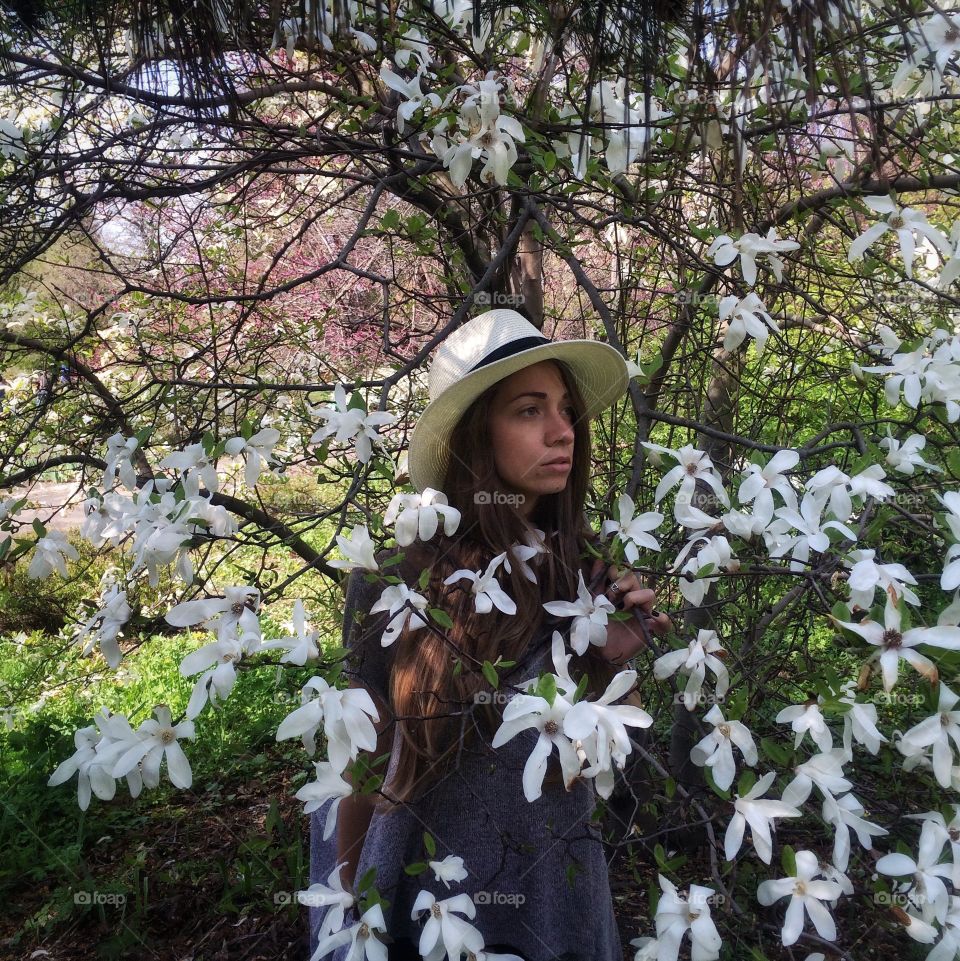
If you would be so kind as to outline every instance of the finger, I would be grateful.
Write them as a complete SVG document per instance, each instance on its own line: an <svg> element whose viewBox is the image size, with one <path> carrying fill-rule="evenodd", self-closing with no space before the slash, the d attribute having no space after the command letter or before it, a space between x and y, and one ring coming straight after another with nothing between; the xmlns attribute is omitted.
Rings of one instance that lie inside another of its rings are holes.
<svg viewBox="0 0 960 961"><path fill-rule="evenodd" d="M673 630L673 623L670 617L664 613L660 613L656 618L650 618L647 623L656 635L661 636L666 634Z"/></svg>
<svg viewBox="0 0 960 961"><path fill-rule="evenodd" d="M655 592L646 588L640 588L635 590L630 591L623 596L623 605L624 609L639 608L647 612L652 612L656 597Z"/></svg>

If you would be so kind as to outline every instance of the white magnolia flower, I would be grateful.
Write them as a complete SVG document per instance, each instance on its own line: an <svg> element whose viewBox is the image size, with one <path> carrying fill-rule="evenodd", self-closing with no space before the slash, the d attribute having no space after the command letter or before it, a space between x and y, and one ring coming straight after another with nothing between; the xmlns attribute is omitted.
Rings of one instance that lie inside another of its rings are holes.
<svg viewBox="0 0 960 961"><path fill-rule="evenodd" d="M187 655L180 664L180 672L185 678L200 672L204 672L195 684L186 711L186 717L191 720L198 716L209 698L212 706L217 700L226 700L232 690L236 680L235 664L243 658L246 646L241 640L235 637L227 636L205 645Z"/></svg>
<svg viewBox="0 0 960 961"><path fill-rule="evenodd" d="M748 464L744 473L744 478L738 491L738 500L742 504L754 503L753 516L758 524L762 519L765 527L774 516L774 506L773 493L777 492L786 507L796 509L797 505L797 495L784 472L793 469L799 462L799 452L789 449L779 451L762 467L755 464Z"/></svg>
<svg viewBox="0 0 960 961"><path fill-rule="evenodd" d="M852 262L861 258L868 247L889 230L897 234L907 277L912 278L912 268L916 247L915 234L925 237L946 257L950 255L950 247L946 237L938 230L927 222L926 216L923 212L907 207L899 208L892 198L886 196L864 197L864 203L877 214L885 215L885 219L874 224L852 242L848 250L848 261Z"/></svg>
<svg viewBox="0 0 960 961"><path fill-rule="evenodd" d="M101 598L101 608L83 624L77 635L75 643L80 644L86 640L82 650L83 655L89 654L97 642L110 667L117 668L122 660L122 656L117 639L119 633L131 616L132 612L127 601L126 591L121 590L118 584L113 584Z"/></svg>
<svg viewBox="0 0 960 961"><path fill-rule="evenodd" d="M518 694L512 698L503 711L503 719L491 743L493 748L498 748L523 731L531 728L539 732L539 738L526 762L522 778L524 794L527 800L532 802L540 797L548 759L556 746L562 768L564 783L567 789L580 772L581 762L571 740L564 732L563 728L565 715L571 708L569 701L558 693L554 698L552 706L546 699L536 695Z"/></svg>
<svg viewBox="0 0 960 961"><path fill-rule="evenodd" d="M695 708L705 677L706 668L710 669L716 677L716 698L722 700L729 687L729 673L717 654L726 654L714 630L700 629L697 638L690 641L687 647L672 651L658 657L654 663L654 677L659 681L671 676L678 670L689 675L683 695L684 706L690 712Z"/></svg>
<svg viewBox="0 0 960 961"><path fill-rule="evenodd" d="M684 935L689 931L691 943L691 958L695 961L714 961L719 958L722 941L711 915L710 900L716 893L713 889L692 883L686 896L680 895L674 885L662 875L657 874L662 893L658 902L655 917L657 941L656 961L676 961Z"/></svg>
<svg viewBox="0 0 960 961"><path fill-rule="evenodd" d="M796 250L800 248L800 244L792 240L777 238L775 228L771 226L765 238L753 232L746 233L735 240L725 234L717 237L706 251L707 256L711 256L718 267L726 267L740 257L744 281L751 287L755 284L757 275L756 258L767 257L778 282L782 280L783 261L776 255L780 252Z"/></svg>
<svg viewBox="0 0 960 961"><path fill-rule="evenodd" d="M949 823L945 821L943 815L937 811L932 811L915 814L909 814L905 817L924 821L931 820L941 827L947 836L953 862L952 867L951 882L955 888L960 887L960 805L952 804L954 814Z"/></svg>
<svg viewBox="0 0 960 961"><path fill-rule="evenodd" d="M816 855L806 850L796 851L797 876L765 881L760 884L757 891L758 901L764 905L770 905L787 896L791 897L781 934L783 946L789 946L797 942L804 928L805 914L809 917L821 938L833 942L837 936L836 925L829 911L821 902L839 898L842 891L837 881L816 880L821 873Z"/></svg>
<svg viewBox="0 0 960 961"><path fill-rule="evenodd" d="M426 117L443 107L444 103L439 95L433 92L425 93L422 88L422 81L425 77L436 81L436 75L426 69L422 61L413 79L407 80L393 71L389 60L384 60L380 69L380 78L389 88L399 93L403 99L397 109L398 132L402 136L406 129L407 123L417 111L422 108ZM401 59L398 52L397 64L403 66Z"/></svg>
<svg viewBox="0 0 960 961"><path fill-rule="evenodd" d="M458 188L463 187L476 159L481 158L485 161L480 173L481 182L488 183L492 180L501 186L506 184L510 170L517 160L516 141L524 142L525 137L522 126L516 118L500 113L501 85L493 79L492 71L476 85L463 85L460 89L469 93L462 105L452 139L446 137L448 126L445 118L435 128L431 146L449 170L451 179Z"/></svg>
<svg viewBox="0 0 960 961"><path fill-rule="evenodd" d="M756 293L751 292L746 297L738 298L735 294L722 297L719 303L719 321L728 323L723 342L723 349L732 353L749 336L754 338L758 356L763 353L770 332L779 333L779 328Z"/></svg>
<svg viewBox="0 0 960 961"><path fill-rule="evenodd" d="M915 605L920 605L919 598L906 584L917 585L916 579L902 564L880 564L875 561L875 551L871 549L858 549L850 552L844 560L844 565L852 568L848 579L851 609L870 610L878 587L888 596L891 590L908 603Z"/></svg>
<svg viewBox="0 0 960 961"><path fill-rule="evenodd" d="M172 784L179 788L189 788L192 783L192 774L189 763L179 743L179 738L193 738L195 734L194 723L187 719L173 726L169 708L164 704L153 709L157 719L147 719L140 724L136 732L136 741L118 756L111 773L114 778L124 777L139 764L144 782L148 787L156 787L159 783L159 774L162 761L166 759L168 775Z"/></svg>
<svg viewBox="0 0 960 961"><path fill-rule="evenodd" d="M525 544L515 543L507 550L504 562L504 568L508 573L512 573L512 563L516 563L518 568L531 583L538 583L536 575L528 562L535 557L546 552L544 544Z"/></svg>
<svg viewBox="0 0 960 961"><path fill-rule="evenodd" d="M952 250L944 265L937 283L939 289L945 290L960 277L960 218L954 222L949 239Z"/></svg>
<svg viewBox="0 0 960 961"><path fill-rule="evenodd" d="M230 456L236 457L242 454L245 460L244 481L248 488L254 489L264 467L275 463L273 452L280 439L280 431L275 428L268 427L260 430L247 439L240 436L229 439L225 445L225 452Z"/></svg>
<svg viewBox="0 0 960 961"><path fill-rule="evenodd" d="M574 618L570 634L570 645L581 656L591 644L600 647L606 646L607 636L608 615L617 609L602 592L596 597L592 597L581 572L578 576L578 598L575 602L563 601L546 602L542 605L547 612L556 616Z"/></svg>
<svg viewBox="0 0 960 961"><path fill-rule="evenodd" d="M929 922L935 919L942 924L945 920L949 901L949 894L943 879L952 877L953 871L952 865L939 862L943 847L949 836L943 826L932 819L927 819L923 822L916 861L903 853L887 854L876 862L875 869L880 873L892 876L911 876L913 884L908 895L920 909L923 920Z"/></svg>
<svg viewBox="0 0 960 961"><path fill-rule="evenodd" d="M138 445L137 437L125 438L120 433L116 433L107 439L107 448L105 456L105 467L101 484L105 488L113 483L114 479L118 474L121 483L130 490L134 490L137 485L136 472L131 462L131 458Z"/></svg>
<svg viewBox="0 0 960 961"><path fill-rule="evenodd" d="M722 535L715 535L711 537L693 537L681 551L670 570L676 571L681 561L688 551L698 542L703 542L704 546L679 569L682 576L678 582L679 589L688 603L694 606L700 605L709 588L717 581L721 570L733 572L739 569L740 563L734 554L726 537Z"/></svg>
<svg viewBox="0 0 960 961"><path fill-rule="evenodd" d="M808 493L803 496L798 511L788 507L776 508L775 515L781 525L785 525L785 530L795 530L796 534L791 535L786 541L776 545L770 551L771 557L781 557L790 549L792 558L790 566L791 571L802 571L808 562L811 550L820 553L829 549L830 543L826 530L836 529L853 542L857 541L857 535L840 521L824 521L821 515L822 503L814 496Z"/></svg>
<svg viewBox="0 0 960 961"><path fill-rule="evenodd" d="M633 499L627 493L618 497L618 507L619 521L610 519L603 522L601 533L604 538L614 532L624 547L624 554L628 563L632 565L638 562L640 549L660 551L660 544L650 532L657 529L663 522L663 514L656 512L647 512L634 516L635 507Z"/></svg>
<svg viewBox="0 0 960 961"><path fill-rule="evenodd" d="M386 924L380 904L375 904L366 910L357 922L351 926L328 934L318 942L317 948L310 960L315 961L333 952L342 945L350 945L345 957L347 961L387 961L387 947L385 942L376 936L378 934L387 935Z"/></svg>
<svg viewBox="0 0 960 961"><path fill-rule="evenodd" d="M324 829L323 839L328 840L336 826L336 819L340 801L353 793L353 786L342 777L342 771L338 771L333 764L327 761L314 762L316 773L316 779L300 788L295 795L297 799L305 802L303 813L309 815L328 801L333 800L328 811Z"/></svg>
<svg viewBox="0 0 960 961"><path fill-rule="evenodd" d="M692 761L699 766L711 767L714 781L721 790L727 790L732 783L736 773L732 747L735 743L748 766L755 766L758 760L758 753L750 730L741 721L725 719L718 705L713 705L704 717L704 721L713 725L714 729L692 748L690 756Z"/></svg>
<svg viewBox="0 0 960 961"><path fill-rule="evenodd" d="M839 698L840 703L849 705L849 709L844 715L843 747L846 761L853 760L852 739L864 745L871 754L877 754L880 744L889 740L877 729L877 709L875 704L856 702L855 681L849 680L842 685L843 696Z"/></svg>
<svg viewBox="0 0 960 961"><path fill-rule="evenodd" d="M332 434L337 442L354 442L357 456L361 463L366 464L370 459L373 443L382 446L382 439L376 428L392 425L397 420L396 415L383 411L366 412L359 408L348 408L345 390L343 384L337 384L335 388L335 403L321 408L308 408L311 414L325 419L327 423L311 436L309 444L319 444Z"/></svg>
<svg viewBox="0 0 960 961"><path fill-rule="evenodd" d="M939 685L939 700L937 712L908 730L903 734L901 743L908 749L905 753L915 753L911 748L918 750L932 748L932 758L933 770L938 783L945 788L951 787L953 763L953 753L951 742L960 750L960 710L953 710L959 697L941 681Z"/></svg>
<svg viewBox="0 0 960 961"><path fill-rule="evenodd" d="M409 589L405 583L385 587L378 600L370 607L370 614L386 611L393 615L385 629L381 638L381 647L387 647L397 640L406 625L410 631L416 631L428 626L428 621L420 614L429 608L428 599L422 595Z"/></svg>
<svg viewBox="0 0 960 961"><path fill-rule="evenodd" d="M165 616L166 622L176 627L187 627L211 621L210 628L219 634L227 634L234 625L239 625L241 630L259 635L259 623L256 615L260 605L260 593L258 589L250 587L228 587L224 589L224 596L183 602L171 609Z"/></svg>
<svg viewBox="0 0 960 961"><path fill-rule="evenodd" d="M771 832L776 818L801 816L801 812L794 806L782 800L761 798L775 778L775 773L771 771L761 777L744 796L737 795L734 804L735 812L727 828L724 840L724 852L726 860L733 860L739 851L743 841L746 825L750 825L753 844L759 858L766 864L770 864L772 855L772 839Z"/></svg>
<svg viewBox="0 0 960 961"><path fill-rule="evenodd" d="M864 807L850 792L838 798L825 797L822 806L822 816L826 822L834 824L835 830L833 861L838 870L845 871L849 862L851 830L855 833L862 847L869 851L873 846L872 838L888 834L888 830L862 818Z"/></svg>
<svg viewBox="0 0 960 961"><path fill-rule="evenodd" d="M622 769L628 755L632 750L626 726L645 728L652 726L653 719L646 711L631 705L612 704L631 690L635 685L637 673L631 669L617 673L600 697L593 701L582 700L575 704L566 712L563 722L563 732L573 739L581 742L590 765L583 775L594 777L598 794L607 799L614 788L613 763Z"/></svg>
<svg viewBox="0 0 960 961"><path fill-rule="evenodd" d="M960 52L960 16L953 10L942 11L935 7L928 17L912 21L906 31L908 53L891 82L891 88L898 92L906 92L912 89L909 80L918 68L923 72L920 89L929 92L932 97L940 94L947 62ZM896 42L899 47L904 38L901 30L896 31Z"/></svg>
<svg viewBox="0 0 960 961"><path fill-rule="evenodd" d="M317 881L304 890L297 892L297 901L304 906L327 908L317 934L318 941L322 941L326 936L343 928L346 912L356 903L352 893L344 889L341 876L341 869L346 862L341 862L334 867L327 879L327 886Z"/></svg>
<svg viewBox="0 0 960 961"><path fill-rule="evenodd" d="M933 471L942 472L942 467L929 463L922 458L920 452L925 447L926 439L923 435L913 434L907 437L902 443L890 435L890 429L887 425L887 436L879 441L879 446L887 450L885 462L898 472L908 476L912 476L916 468Z"/></svg>
<svg viewBox="0 0 960 961"><path fill-rule="evenodd" d="M78 803L81 810L87 811L93 793L102 800L111 800L115 793L116 781L101 759L97 756L96 747L102 736L94 724L75 731L74 739L76 750L74 755L60 763L47 782L52 787L64 783L76 773L78 777Z"/></svg>
<svg viewBox="0 0 960 961"><path fill-rule="evenodd" d="M162 459L159 464L160 469L172 469L182 473L194 473L209 491L216 493L219 489L219 479L215 464L210 460L202 443L190 444L182 451L173 452Z"/></svg>
<svg viewBox="0 0 960 961"><path fill-rule="evenodd" d="M464 952L479 952L484 946L483 937L474 926L463 920L458 914L471 918L476 917L476 908L472 899L465 893L438 902L431 892L421 889L413 905L411 916L414 920L424 911L429 913L420 938L418 949L421 956L439 961L446 954L447 959L459 961Z"/></svg>
<svg viewBox="0 0 960 961"><path fill-rule="evenodd" d="M68 574L65 559L76 560L79 556L78 551L67 540L65 535L61 531L50 530L35 543L35 552L28 568L27 575L30 579L42 579L48 577L55 569L61 577L67 578Z"/></svg>
<svg viewBox="0 0 960 961"><path fill-rule="evenodd" d="M834 799L835 795L845 792L852 788L852 784L843 774L843 764L846 759L846 752L841 748L835 748L828 752L815 755L794 768L794 777L783 792L782 799L790 805L800 805L806 801L814 784L825 798Z"/></svg>
<svg viewBox="0 0 960 961"><path fill-rule="evenodd" d="M290 663L302 667L309 661L319 660L320 652L318 641L318 631L307 631L306 613L302 600L298 599L294 602L291 625L294 634L263 642L261 646L262 650L280 649L286 652L280 657L280 663Z"/></svg>
<svg viewBox="0 0 960 961"><path fill-rule="evenodd" d="M879 660L885 692L891 691L898 677L900 659L905 660L931 683L936 683L939 677L937 669L931 660L914 649L917 645L924 644L947 650L960 650L960 628L947 626L925 627L916 627L901 632L901 611L888 598L884 611L884 624L878 624L867 617L858 623L835 621L837 626L851 631L879 649L870 658Z"/></svg>
<svg viewBox="0 0 960 961"><path fill-rule="evenodd" d="M444 580L444 584L448 585L467 578L473 582L470 591L474 596L475 612L484 614L489 613L495 606L504 613L512 615L516 613L516 603L502 588L496 578L496 570L506 558L506 551L492 559L483 573L462 569L457 570Z"/></svg>
<svg viewBox="0 0 960 961"><path fill-rule="evenodd" d="M346 560L332 560L328 562L329 566L339 569L351 570L357 567L376 572L379 568L375 555L375 545L365 524L358 524L353 527L349 536L337 535L336 540L341 552L346 556Z"/></svg>
<svg viewBox="0 0 960 961"><path fill-rule="evenodd" d="M457 509L448 505L446 495L431 488L427 488L421 493L402 493L394 495L384 516L384 523L388 525L395 524L395 534L397 542L400 546L408 546L418 538L425 543L434 537L442 517L444 533L449 536L455 533L460 523L461 515Z"/></svg>
<svg viewBox="0 0 960 961"><path fill-rule="evenodd" d="M342 772L349 761L356 759L360 750L373 751L376 746L376 730L373 724L381 718L367 689L360 687L342 689L332 688L322 677L314 676L303 686L301 696L302 704L284 718L278 728L276 737L278 741L299 735L309 755L315 752L315 734L322 724L327 739L328 757L336 771Z"/></svg>
<svg viewBox="0 0 960 961"><path fill-rule="evenodd" d="M460 882L468 876L468 872L465 868L462 856L448 855L441 861L432 860L428 862L429 868L434 871L436 880L444 883L445 887L449 888L451 881Z"/></svg>
<svg viewBox="0 0 960 961"><path fill-rule="evenodd" d="M777 723L791 723L791 728L795 733L795 749L799 747L805 733L809 733L810 737L822 752L829 752L833 746L831 732L817 702L807 702L800 705L792 705L780 710L775 719Z"/></svg>
<svg viewBox="0 0 960 961"><path fill-rule="evenodd" d="M870 496L881 502L896 495L894 489L882 482L885 472L879 464L874 464L853 478L832 465L817 472L805 485L808 493L813 495L821 510L829 501L829 509L837 520L844 521L848 519L853 510L852 496L863 498Z"/></svg>
<svg viewBox="0 0 960 961"><path fill-rule="evenodd" d="M692 502L696 481L701 480L710 486L719 500L725 507L729 507L729 499L720 478L715 472L711 459L705 452L696 449L691 445L687 445L676 451L650 442L642 442L642 446L649 450L672 457L679 463L661 478L655 493L655 504L659 502L674 486L680 485L680 493L688 502Z"/></svg>

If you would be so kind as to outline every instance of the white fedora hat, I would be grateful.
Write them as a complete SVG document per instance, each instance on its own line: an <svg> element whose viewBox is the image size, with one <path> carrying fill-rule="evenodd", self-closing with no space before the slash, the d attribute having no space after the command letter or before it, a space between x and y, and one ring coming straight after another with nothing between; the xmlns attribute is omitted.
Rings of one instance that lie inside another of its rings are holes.
<svg viewBox="0 0 960 961"><path fill-rule="evenodd" d="M624 358L616 349L602 342L587 340L552 341L515 310L495 309L479 315L455 330L438 348L429 371L429 402L412 433L408 454L408 466L411 483L419 491L442 488L449 459L449 437L464 412L488 387L515 372L543 360L554 359L565 362L569 366L584 401L586 417L593 417L608 407L626 392L629 374Z"/></svg>

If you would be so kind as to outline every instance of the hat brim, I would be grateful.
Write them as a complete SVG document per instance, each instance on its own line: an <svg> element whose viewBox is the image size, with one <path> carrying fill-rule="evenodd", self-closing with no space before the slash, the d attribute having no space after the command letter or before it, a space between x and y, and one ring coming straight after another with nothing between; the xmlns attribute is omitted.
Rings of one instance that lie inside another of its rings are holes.
<svg viewBox="0 0 960 961"><path fill-rule="evenodd" d="M408 453L408 467L411 483L420 493L427 488L442 489L449 457L449 438L454 428L471 403L493 384L518 371L541 361L554 359L563 361L570 367L585 403L585 415L589 418L596 416L625 394L629 380L627 367L623 356L612 346L598 341L568 340L539 345L494 362L470 373L448 388L434 401L428 404L418 421L411 436Z"/></svg>

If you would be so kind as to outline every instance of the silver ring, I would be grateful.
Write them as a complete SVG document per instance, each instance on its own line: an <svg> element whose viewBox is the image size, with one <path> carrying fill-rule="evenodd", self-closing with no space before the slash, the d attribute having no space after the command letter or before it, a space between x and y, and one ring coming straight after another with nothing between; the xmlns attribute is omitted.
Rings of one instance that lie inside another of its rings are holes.
<svg viewBox="0 0 960 961"><path fill-rule="evenodd" d="M609 589L612 590L618 594L622 592L618 584L614 580L611 584Z"/></svg>

